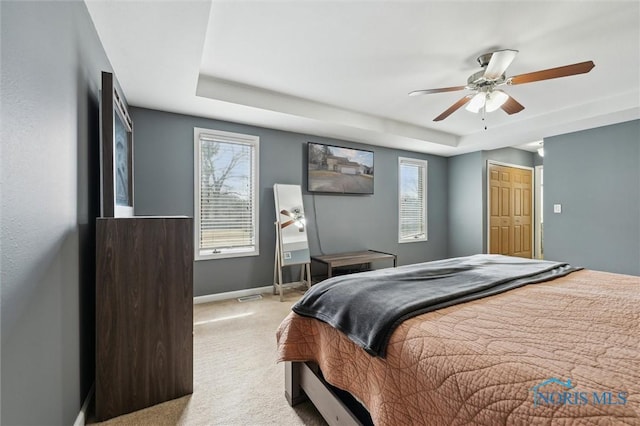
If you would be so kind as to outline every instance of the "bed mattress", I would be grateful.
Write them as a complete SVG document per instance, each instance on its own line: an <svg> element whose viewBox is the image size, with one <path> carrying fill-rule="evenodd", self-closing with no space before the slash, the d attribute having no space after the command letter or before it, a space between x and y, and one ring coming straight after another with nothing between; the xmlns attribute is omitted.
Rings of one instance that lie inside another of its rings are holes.
<svg viewBox="0 0 640 426"><path fill-rule="evenodd" d="M278 361L312 361L318 364L328 382L351 393L367 407L376 425L417 424L621 424L640 425L640 277L584 270L549 282L517 288L508 292L426 313L404 321L390 337L385 358L373 357L339 331L321 321L291 313L282 323L277 331Z"/></svg>

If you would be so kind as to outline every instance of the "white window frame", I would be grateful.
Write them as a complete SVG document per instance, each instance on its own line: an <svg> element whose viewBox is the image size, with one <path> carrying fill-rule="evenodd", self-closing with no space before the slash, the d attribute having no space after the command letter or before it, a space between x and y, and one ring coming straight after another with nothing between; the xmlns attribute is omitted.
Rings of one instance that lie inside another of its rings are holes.
<svg viewBox="0 0 640 426"><path fill-rule="evenodd" d="M426 160L403 157L398 157L398 242L400 243L423 242L428 240L427 215L427 191L428 163ZM422 188L423 192L422 196L423 198L422 211L424 233L418 236L408 237L402 237L401 227L402 221L402 166L405 164L421 167L423 171L422 175L423 183Z"/></svg>
<svg viewBox="0 0 640 426"><path fill-rule="evenodd" d="M196 127L194 130L194 242L195 260L205 260L251 256L255 256L259 255L259 157L259 136L241 134L217 130ZM252 160L252 166L253 174L252 178L253 190L252 199L255 239L254 250L227 249L215 254L211 249L208 254L199 248L201 220L200 214L201 192L200 166L201 146L200 142L201 136L218 139L224 142L250 145L253 147L254 153Z"/></svg>

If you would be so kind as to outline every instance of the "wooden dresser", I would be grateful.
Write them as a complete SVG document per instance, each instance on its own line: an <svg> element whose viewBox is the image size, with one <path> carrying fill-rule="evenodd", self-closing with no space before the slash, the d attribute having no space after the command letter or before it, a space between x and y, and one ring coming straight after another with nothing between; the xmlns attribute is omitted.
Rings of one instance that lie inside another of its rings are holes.
<svg viewBox="0 0 640 426"><path fill-rule="evenodd" d="M98 422L189 394L193 392L193 220L187 217L133 217L129 218L97 218L96 335L96 415Z"/></svg>

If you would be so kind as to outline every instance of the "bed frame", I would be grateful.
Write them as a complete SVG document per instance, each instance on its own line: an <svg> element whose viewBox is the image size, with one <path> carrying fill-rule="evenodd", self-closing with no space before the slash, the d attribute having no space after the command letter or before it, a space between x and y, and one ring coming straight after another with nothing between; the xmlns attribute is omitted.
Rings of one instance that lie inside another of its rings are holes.
<svg viewBox="0 0 640 426"><path fill-rule="evenodd" d="M322 377L320 370L317 364L309 362L293 362L287 361L285 364L285 397L290 405L294 406L308 399L311 401L330 426L362 426L369 423L365 421L364 424L358 417L330 386Z"/></svg>

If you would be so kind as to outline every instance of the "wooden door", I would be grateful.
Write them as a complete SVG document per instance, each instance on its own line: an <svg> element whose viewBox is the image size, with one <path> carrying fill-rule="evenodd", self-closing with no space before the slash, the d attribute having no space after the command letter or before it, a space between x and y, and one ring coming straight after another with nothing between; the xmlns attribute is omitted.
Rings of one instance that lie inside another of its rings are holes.
<svg viewBox="0 0 640 426"><path fill-rule="evenodd" d="M489 217L489 253L531 258L533 253L532 240L532 170L493 164L489 164L488 183L489 189L488 193Z"/></svg>

